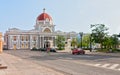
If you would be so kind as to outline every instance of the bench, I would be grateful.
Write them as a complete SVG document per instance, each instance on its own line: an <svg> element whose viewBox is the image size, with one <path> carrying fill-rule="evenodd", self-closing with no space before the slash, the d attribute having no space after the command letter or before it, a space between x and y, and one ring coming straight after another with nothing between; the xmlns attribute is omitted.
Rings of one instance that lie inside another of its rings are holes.
<svg viewBox="0 0 120 75"><path fill-rule="evenodd" d="M0 69L7 69L7 66L2 66L4 65L0 64Z"/></svg>

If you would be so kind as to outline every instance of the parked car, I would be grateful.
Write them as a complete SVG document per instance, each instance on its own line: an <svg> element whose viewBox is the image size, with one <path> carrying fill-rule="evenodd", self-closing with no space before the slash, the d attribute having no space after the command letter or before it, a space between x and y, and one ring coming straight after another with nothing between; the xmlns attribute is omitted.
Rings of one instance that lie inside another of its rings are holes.
<svg viewBox="0 0 120 75"><path fill-rule="evenodd" d="M40 48L40 51L45 52L47 51L47 48ZM50 48L50 52L56 52L56 49L54 48Z"/></svg>
<svg viewBox="0 0 120 75"><path fill-rule="evenodd" d="M74 55L75 54L79 55L77 54L85 54L85 51L81 48L76 48L72 50L72 54Z"/></svg>
<svg viewBox="0 0 120 75"><path fill-rule="evenodd" d="M50 52L56 52L56 49L52 48L50 48Z"/></svg>
<svg viewBox="0 0 120 75"><path fill-rule="evenodd" d="M40 48L39 50L43 52L47 51L47 49L45 48Z"/></svg>

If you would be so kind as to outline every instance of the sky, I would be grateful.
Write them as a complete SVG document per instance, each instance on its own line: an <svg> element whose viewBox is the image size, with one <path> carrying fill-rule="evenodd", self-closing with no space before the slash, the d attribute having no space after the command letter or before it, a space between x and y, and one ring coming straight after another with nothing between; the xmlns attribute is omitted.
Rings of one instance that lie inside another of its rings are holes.
<svg viewBox="0 0 120 75"><path fill-rule="evenodd" d="M90 25L93 24L105 24L105 26L109 28L108 32L110 33L108 34L119 34L120 32L120 0L0 0L0 32L6 33L5 32L10 28L18 28L22 30L29 30L34 29L34 24L35 26L37 16L38 16L43 12L43 8L45 8L47 13L52 17L53 21L56 26L56 30L60 30L65 32L69 32L74 31L78 33L81 32L87 33L91 33Z"/></svg>

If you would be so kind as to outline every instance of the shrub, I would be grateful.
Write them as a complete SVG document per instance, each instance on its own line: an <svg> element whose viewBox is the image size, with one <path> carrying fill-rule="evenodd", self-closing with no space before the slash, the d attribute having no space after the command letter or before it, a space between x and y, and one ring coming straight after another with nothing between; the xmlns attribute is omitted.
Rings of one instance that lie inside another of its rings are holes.
<svg viewBox="0 0 120 75"><path fill-rule="evenodd" d="M34 46L31 50L33 51L37 51L38 49L35 47Z"/></svg>
<svg viewBox="0 0 120 75"><path fill-rule="evenodd" d="M112 49L114 53L115 52L120 52L120 49Z"/></svg>
<svg viewBox="0 0 120 75"><path fill-rule="evenodd" d="M64 50L64 47L60 48L57 49L59 50Z"/></svg>
<svg viewBox="0 0 120 75"><path fill-rule="evenodd" d="M96 50L99 52L109 52L109 49L103 49L101 50Z"/></svg>

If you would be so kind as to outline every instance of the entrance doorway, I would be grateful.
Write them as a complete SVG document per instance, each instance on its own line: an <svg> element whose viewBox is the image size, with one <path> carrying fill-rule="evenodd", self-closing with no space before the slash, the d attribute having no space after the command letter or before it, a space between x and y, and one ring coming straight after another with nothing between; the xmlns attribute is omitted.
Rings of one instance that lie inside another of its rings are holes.
<svg viewBox="0 0 120 75"><path fill-rule="evenodd" d="M50 42L49 41L45 41L44 46L44 48L46 48L50 47Z"/></svg>
<svg viewBox="0 0 120 75"><path fill-rule="evenodd" d="M14 46L14 50L16 50L16 44L14 44L13 48Z"/></svg>

